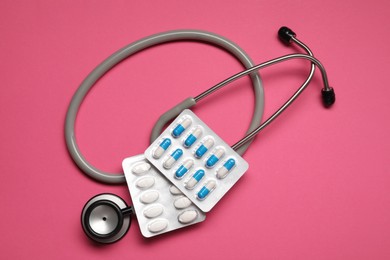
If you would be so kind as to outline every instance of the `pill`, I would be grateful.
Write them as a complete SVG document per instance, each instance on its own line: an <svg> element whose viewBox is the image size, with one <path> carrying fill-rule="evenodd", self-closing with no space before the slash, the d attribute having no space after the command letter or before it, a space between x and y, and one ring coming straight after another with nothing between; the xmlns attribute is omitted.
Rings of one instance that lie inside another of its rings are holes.
<svg viewBox="0 0 390 260"><path fill-rule="evenodd" d="M204 144L201 144L197 150L196 149L195 155L197 158L201 158L214 144L214 143L213 139L209 138L202 143Z"/></svg>
<svg viewBox="0 0 390 260"><path fill-rule="evenodd" d="M136 182L136 186L141 189L147 189L153 186L155 182L155 181L154 177L148 176L146 177L144 177L140 179Z"/></svg>
<svg viewBox="0 0 390 260"><path fill-rule="evenodd" d="M183 154L183 150L179 148L180 149L177 149L167 158L163 164L163 167L167 169L170 169L174 164Z"/></svg>
<svg viewBox="0 0 390 260"><path fill-rule="evenodd" d="M209 194L210 192L214 190L216 186L216 182L214 180L210 180L204 185L198 193L197 195L198 199L202 200L206 198Z"/></svg>
<svg viewBox="0 0 390 260"><path fill-rule="evenodd" d="M164 219L158 219L152 222L148 225L148 230L151 232L156 233L161 231L167 228L168 224L168 220Z"/></svg>
<svg viewBox="0 0 390 260"><path fill-rule="evenodd" d="M183 209L189 207L192 203L187 197L183 196L178 198L174 201L174 204L175 208L179 209Z"/></svg>
<svg viewBox="0 0 390 260"><path fill-rule="evenodd" d="M187 210L178 215L178 221L183 224L187 224L192 222L197 218L198 214L199 213L195 210Z"/></svg>
<svg viewBox="0 0 390 260"><path fill-rule="evenodd" d="M151 166L150 164L145 162L146 163L140 163L135 165L132 169L132 171L134 174L141 175L145 173L150 170Z"/></svg>
<svg viewBox="0 0 390 260"><path fill-rule="evenodd" d="M164 209L162 205L154 205L148 208L143 211L144 216L148 218L154 218L161 215L162 214Z"/></svg>
<svg viewBox="0 0 390 260"><path fill-rule="evenodd" d="M202 130L199 126L197 127L196 127L194 131L188 136L184 142L184 146L188 148L192 146L201 135L202 134Z"/></svg>
<svg viewBox="0 0 390 260"><path fill-rule="evenodd" d="M176 126L172 132L172 136L176 138L177 137L178 137L190 126L192 122L191 119L187 118L181 122L181 123Z"/></svg>
<svg viewBox="0 0 390 260"><path fill-rule="evenodd" d="M173 195L181 195L182 193L176 186L172 185L171 185L169 189L170 193Z"/></svg>
<svg viewBox="0 0 390 260"><path fill-rule="evenodd" d="M171 144L171 140L169 138L165 138L160 144L154 151L152 155L154 159L159 159L162 155L168 148Z"/></svg>
<svg viewBox="0 0 390 260"><path fill-rule="evenodd" d="M193 160L189 159L188 159L177 169L175 173L175 177L178 179L181 179L188 171L194 164Z"/></svg>
<svg viewBox="0 0 390 260"><path fill-rule="evenodd" d="M185 186L187 189L191 189L203 178L205 174L204 170L200 169L196 171L187 182L185 185Z"/></svg>
<svg viewBox="0 0 390 260"><path fill-rule="evenodd" d="M214 152L208 159L206 162L206 167L210 168L214 166L224 154L225 153L224 149L220 148L219 148L214 151Z"/></svg>
<svg viewBox="0 0 390 260"><path fill-rule="evenodd" d="M231 158L225 162L223 166L218 169L216 174L219 179L222 179L226 177L227 175L235 165L235 160Z"/></svg>
<svg viewBox="0 0 390 260"><path fill-rule="evenodd" d="M159 193L156 191L145 191L140 197L140 201L145 204L149 204L155 202L159 197Z"/></svg>

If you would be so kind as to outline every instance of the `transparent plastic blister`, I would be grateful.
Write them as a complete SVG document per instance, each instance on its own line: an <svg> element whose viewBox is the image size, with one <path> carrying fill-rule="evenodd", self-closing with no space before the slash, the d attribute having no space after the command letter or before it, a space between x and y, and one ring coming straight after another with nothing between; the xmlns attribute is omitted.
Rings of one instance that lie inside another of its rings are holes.
<svg viewBox="0 0 390 260"><path fill-rule="evenodd" d="M146 158L182 192L197 206L204 212L209 212L227 192L240 178L248 168L248 163L217 135L202 121L191 111L186 109L177 117L155 141L149 146L145 152Z"/></svg>
<svg viewBox="0 0 390 260"><path fill-rule="evenodd" d="M144 155L140 155L133 157L127 158L123 161L122 165L132 200L134 209L137 217L141 232L144 237L151 237L187 226L201 222L205 220L205 214L200 210L182 193L165 178L151 163L146 160Z"/></svg>

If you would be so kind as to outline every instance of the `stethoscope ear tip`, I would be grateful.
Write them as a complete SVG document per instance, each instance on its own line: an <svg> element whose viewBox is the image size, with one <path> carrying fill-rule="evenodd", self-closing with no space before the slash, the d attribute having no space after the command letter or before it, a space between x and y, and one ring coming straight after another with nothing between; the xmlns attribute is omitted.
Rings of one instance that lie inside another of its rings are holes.
<svg viewBox="0 0 390 260"><path fill-rule="evenodd" d="M289 28L285 26L282 26L278 31L278 36L281 41L287 45L289 45L291 43L291 39L294 37L296 37L296 33L294 32Z"/></svg>
<svg viewBox="0 0 390 260"><path fill-rule="evenodd" d="M329 89L322 89L321 94L322 94L322 98L324 106L327 108L331 107L335 102L335 93L333 88L329 87Z"/></svg>
<svg viewBox="0 0 390 260"><path fill-rule="evenodd" d="M84 231L87 236L94 241L106 244L115 242L122 238L126 234L130 227L131 223L131 217L130 213L132 212L131 207L128 207L126 203L119 197L112 194L99 194L88 201L83 208L81 216L81 223Z"/></svg>

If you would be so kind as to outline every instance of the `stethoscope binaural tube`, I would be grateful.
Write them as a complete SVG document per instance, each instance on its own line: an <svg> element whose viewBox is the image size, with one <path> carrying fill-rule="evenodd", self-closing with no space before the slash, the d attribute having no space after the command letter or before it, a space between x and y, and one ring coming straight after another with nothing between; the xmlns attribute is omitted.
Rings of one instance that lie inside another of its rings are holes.
<svg viewBox="0 0 390 260"><path fill-rule="evenodd" d="M329 107L333 105L335 101L335 97L334 90L329 85L327 76L326 71L324 67L321 62L312 56L303 54L291 54L276 58L260 64L256 65L251 68L236 74L232 76L218 84L221 87L234 81L244 76L253 72L272 65L285 61L293 59L305 59L310 61L318 67L321 72L324 87L321 91L323 100L324 107ZM287 102L282 106L271 116L263 123L242 139L232 146L233 149L236 150L252 139L256 135L270 123L286 109L302 92L306 88L301 86Z"/></svg>

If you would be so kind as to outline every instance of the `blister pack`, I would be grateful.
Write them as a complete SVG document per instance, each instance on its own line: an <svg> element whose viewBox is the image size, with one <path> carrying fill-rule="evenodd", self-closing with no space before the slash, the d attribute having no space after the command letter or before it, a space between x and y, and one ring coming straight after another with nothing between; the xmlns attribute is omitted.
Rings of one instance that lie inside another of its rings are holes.
<svg viewBox="0 0 390 260"><path fill-rule="evenodd" d="M152 165L145 159L144 154L132 157L123 160L122 165L133 203L133 206L137 217L141 232L144 237L150 237L204 221L206 215L200 210L181 192L174 186Z"/></svg>
<svg viewBox="0 0 390 260"><path fill-rule="evenodd" d="M145 157L181 191L197 206L204 212L209 212L226 193L240 178L248 168L248 163L217 135L202 121L191 111L186 109L177 117L155 141L149 146L145 152Z"/></svg>

